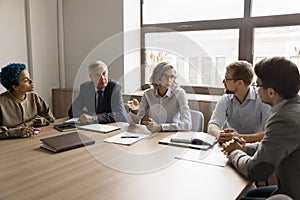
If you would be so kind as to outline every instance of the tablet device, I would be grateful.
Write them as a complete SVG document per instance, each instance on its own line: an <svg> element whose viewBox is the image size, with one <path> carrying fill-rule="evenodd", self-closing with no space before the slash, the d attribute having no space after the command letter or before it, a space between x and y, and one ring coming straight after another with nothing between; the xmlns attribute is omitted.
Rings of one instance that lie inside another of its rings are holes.
<svg viewBox="0 0 300 200"><path fill-rule="evenodd" d="M75 123L64 123L60 124L56 124L55 123L54 128L60 131L64 131L75 130L76 128L76 127Z"/></svg>

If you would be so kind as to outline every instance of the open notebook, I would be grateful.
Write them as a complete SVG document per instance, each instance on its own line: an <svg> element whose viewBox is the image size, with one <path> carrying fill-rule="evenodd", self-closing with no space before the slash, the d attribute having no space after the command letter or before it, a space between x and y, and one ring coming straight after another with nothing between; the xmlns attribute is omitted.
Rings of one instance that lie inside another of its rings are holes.
<svg viewBox="0 0 300 200"><path fill-rule="evenodd" d="M163 144L168 145L183 147L195 149L201 149L203 150L208 149L214 145L216 141L216 139L215 137L203 132L177 132L177 133L166 137L160 140L159 139L159 144Z"/></svg>
<svg viewBox="0 0 300 200"><path fill-rule="evenodd" d="M79 129L87 130L92 131L103 133L108 133L119 129L121 128L117 126L113 126L104 124L90 124L88 125L78 126Z"/></svg>

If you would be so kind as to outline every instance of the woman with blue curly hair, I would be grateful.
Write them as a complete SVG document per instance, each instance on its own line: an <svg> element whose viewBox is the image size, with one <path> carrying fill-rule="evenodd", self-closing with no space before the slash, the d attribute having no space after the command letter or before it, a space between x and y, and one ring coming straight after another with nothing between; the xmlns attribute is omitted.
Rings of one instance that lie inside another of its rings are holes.
<svg viewBox="0 0 300 200"><path fill-rule="evenodd" d="M8 90L0 95L0 139L9 138L27 137L31 137L34 133L34 127L46 125L50 122L54 122L55 118L50 110L49 105L39 96L33 92L34 86L32 79L30 77L25 65L18 63L12 63L2 68L0 74L0 81L3 86Z"/></svg>

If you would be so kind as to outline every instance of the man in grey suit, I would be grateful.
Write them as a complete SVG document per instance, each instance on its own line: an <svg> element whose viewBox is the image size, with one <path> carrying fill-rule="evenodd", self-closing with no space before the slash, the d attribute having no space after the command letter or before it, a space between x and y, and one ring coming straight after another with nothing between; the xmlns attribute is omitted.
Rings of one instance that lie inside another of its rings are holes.
<svg viewBox="0 0 300 200"><path fill-rule="evenodd" d="M101 61L95 61L90 64L88 69L90 78L91 80L84 83L80 85L80 91L78 96L72 104L68 112L69 118L75 117L79 117L80 123L100 123L123 122L127 122L127 115L122 98L122 88L120 84L108 78L108 74L107 65Z"/></svg>
<svg viewBox="0 0 300 200"><path fill-rule="evenodd" d="M256 64L255 71L257 78L256 84L257 84L259 96L263 102L271 105L273 113L267 123L265 129L266 133L263 139L260 143L245 144L244 140L237 137L230 141L223 144L223 152L228 156L229 160L238 171L246 177L254 181L266 180L275 169L278 185L262 187L249 191L244 199L262 198L267 198L274 194L284 194L288 195L293 199L300 199L300 192L299 188L300 180L300 98L298 94L300 85L299 71L296 65L283 57L272 57L274 58L265 59Z"/></svg>

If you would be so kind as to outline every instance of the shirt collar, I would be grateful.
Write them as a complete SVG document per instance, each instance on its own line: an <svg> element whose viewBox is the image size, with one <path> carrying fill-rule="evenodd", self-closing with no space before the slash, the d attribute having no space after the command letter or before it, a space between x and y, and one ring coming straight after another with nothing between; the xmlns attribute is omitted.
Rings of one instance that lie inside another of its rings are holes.
<svg viewBox="0 0 300 200"><path fill-rule="evenodd" d="M249 92L246 99L255 100L256 100L257 96L256 94L257 94L254 88L255 87L250 87L249 90Z"/></svg>
<svg viewBox="0 0 300 200"><path fill-rule="evenodd" d="M257 97L255 89L252 87L251 88L250 86L249 91L245 100L245 101L248 100L256 100ZM231 94L230 97L231 101L235 96L234 94Z"/></svg>
<svg viewBox="0 0 300 200"><path fill-rule="evenodd" d="M271 110L274 114L276 112L289 100L285 99L283 100L279 103L272 107Z"/></svg>
<svg viewBox="0 0 300 200"><path fill-rule="evenodd" d="M173 89L169 88L166 93L163 97L170 97L172 92L172 90ZM156 97L161 97L158 92L158 89L156 89L155 94Z"/></svg>
<svg viewBox="0 0 300 200"><path fill-rule="evenodd" d="M95 92L96 94L98 90L99 91L95 86ZM103 91L104 94L105 89L104 87L101 91Z"/></svg>

